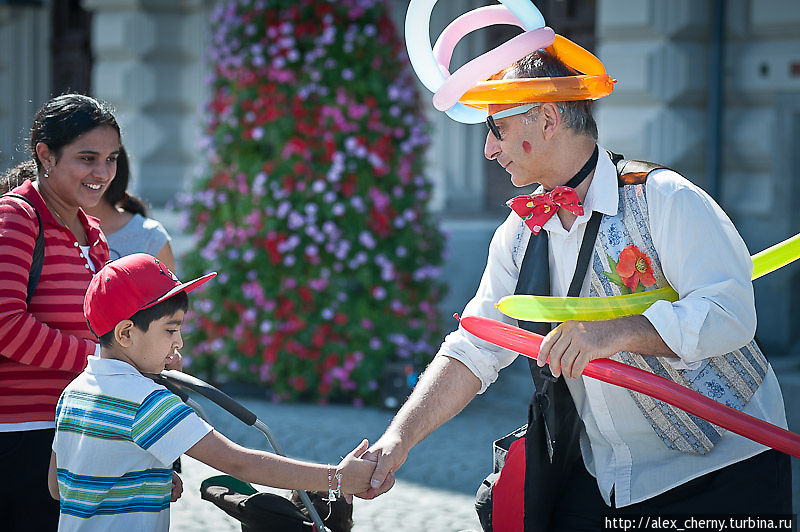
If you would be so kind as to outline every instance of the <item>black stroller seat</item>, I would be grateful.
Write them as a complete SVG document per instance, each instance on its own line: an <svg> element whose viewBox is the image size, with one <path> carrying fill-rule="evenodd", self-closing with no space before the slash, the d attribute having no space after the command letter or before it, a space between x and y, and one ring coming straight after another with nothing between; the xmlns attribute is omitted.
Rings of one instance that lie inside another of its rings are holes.
<svg viewBox="0 0 800 532"><path fill-rule="evenodd" d="M252 485L227 475L220 475L203 480L200 489L202 498L211 502L241 523L242 532L311 532L316 530L307 512L297 497L294 502L277 494L257 491ZM326 527L332 532L350 532L352 525L352 505L340 499L331 503L330 512L327 504L319 494L311 492L310 498L320 515L326 516L323 520Z"/></svg>

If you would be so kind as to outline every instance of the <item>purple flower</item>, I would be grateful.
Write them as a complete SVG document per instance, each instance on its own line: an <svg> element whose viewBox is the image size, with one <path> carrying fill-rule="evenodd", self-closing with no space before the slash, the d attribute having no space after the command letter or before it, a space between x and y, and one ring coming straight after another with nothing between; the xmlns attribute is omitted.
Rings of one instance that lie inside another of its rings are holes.
<svg viewBox="0 0 800 532"><path fill-rule="evenodd" d="M253 181L252 190L254 195L259 196L263 196L265 192L265 186L267 179L267 175L263 172L259 172L255 177Z"/></svg>
<svg viewBox="0 0 800 532"><path fill-rule="evenodd" d="M335 223L329 220L328 220L324 222L322 226L322 230L325 234L329 235L333 235L337 233L338 231L337 227Z"/></svg>
<svg viewBox="0 0 800 532"><path fill-rule="evenodd" d="M365 208L365 204L363 200L360 196L353 196L350 201L351 204L357 212L364 212Z"/></svg>
<svg viewBox="0 0 800 532"><path fill-rule="evenodd" d="M290 202L286 201L282 201L278 206L276 213L276 217L281 218L285 218L289 211L290 211L292 206Z"/></svg>
<svg viewBox="0 0 800 532"><path fill-rule="evenodd" d="M329 282L325 279L312 279L308 281L308 287L315 291L319 291L324 290L327 286Z"/></svg>
<svg viewBox="0 0 800 532"><path fill-rule="evenodd" d="M201 312L205 313L209 313L213 310L214 306L211 300L207 299L202 299L197 301L196 306Z"/></svg>
<svg viewBox="0 0 800 532"><path fill-rule="evenodd" d="M375 247L376 243L374 239L370 233L366 231L362 231L359 235L358 239L360 244L368 249L372 249Z"/></svg>
<svg viewBox="0 0 800 532"><path fill-rule="evenodd" d="M288 217L287 224L290 230L297 230L305 224L305 219L300 214L295 211L291 211Z"/></svg>
<svg viewBox="0 0 800 532"><path fill-rule="evenodd" d="M377 286L373 288L372 293L373 297L378 300L382 300L386 297L387 293L385 289L381 286Z"/></svg>

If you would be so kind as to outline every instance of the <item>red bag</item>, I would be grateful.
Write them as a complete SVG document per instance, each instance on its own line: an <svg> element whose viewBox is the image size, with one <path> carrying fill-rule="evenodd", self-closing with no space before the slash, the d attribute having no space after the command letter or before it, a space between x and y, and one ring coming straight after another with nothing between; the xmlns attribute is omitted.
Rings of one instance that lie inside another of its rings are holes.
<svg viewBox="0 0 800 532"><path fill-rule="evenodd" d="M475 506L482 529L486 532L523 531L525 463L525 436L527 424L511 433L493 442L493 472L485 478L477 492Z"/></svg>
<svg viewBox="0 0 800 532"><path fill-rule="evenodd" d="M523 532L524 504L525 464L525 438L519 438L511 444L505 458L505 462L496 481L492 487L492 527L495 532Z"/></svg>

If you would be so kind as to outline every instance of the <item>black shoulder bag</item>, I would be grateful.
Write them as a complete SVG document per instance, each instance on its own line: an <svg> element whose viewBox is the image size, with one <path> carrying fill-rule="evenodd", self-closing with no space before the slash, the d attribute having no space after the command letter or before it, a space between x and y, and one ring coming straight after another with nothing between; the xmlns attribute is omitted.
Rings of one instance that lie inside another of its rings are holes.
<svg viewBox="0 0 800 532"><path fill-rule="evenodd" d="M32 260L27 287L26 304L30 304L31 299L38 284L42 269L44 260L44 235L41 217L33 203L27 198L19 194L9 192L2 195L12 197L23 201L29 204L33 209L37 219L38 225L38 231L32 255Z"/></svg>

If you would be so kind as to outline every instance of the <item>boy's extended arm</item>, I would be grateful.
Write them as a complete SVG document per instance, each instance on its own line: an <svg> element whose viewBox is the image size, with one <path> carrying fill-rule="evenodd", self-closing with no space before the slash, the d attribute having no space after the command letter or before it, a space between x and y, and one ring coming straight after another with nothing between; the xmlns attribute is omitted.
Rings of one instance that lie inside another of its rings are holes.
<svg viewBox="0 0 800 532"><path fill-rule="evenodd" d="M186 454L208 465L244 481L284 489L300 489L312 491L328 491L329 485L327 465L300 461L266 452L242 447L231 441L213 429L187 451ZM342 492L348 494L364 492L369 486L370 477L375 466L374 462L356 457L368 448L368 442L364 439L359 446L348 454L336 468L342 475ZM333 488L337 488L337 480L333 479Z"/></svg>
<svg viewBox="0 0 800 532"><path fill-rule="evenodd" d="M49 466L48 475L48 487L51 497L56 500L60 500L58 487L57 474L57 469L56 456L55 452L51 451L51 458Z"/></svg>

